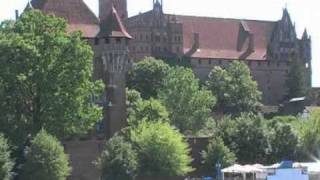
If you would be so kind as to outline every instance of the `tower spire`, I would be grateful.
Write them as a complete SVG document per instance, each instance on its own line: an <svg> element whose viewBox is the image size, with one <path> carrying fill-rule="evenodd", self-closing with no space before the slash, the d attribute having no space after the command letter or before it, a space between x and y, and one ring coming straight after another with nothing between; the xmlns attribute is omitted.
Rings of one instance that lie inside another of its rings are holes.
<svg viewBox="0 0 320 180"><path fill-rule="evenodd" d="M108 16L112 10L112 5L116 9L119 15L122 20L128 18L127 5L127 0L99 0L99 16L100 20L103 20L108 17Z"/></svg>
<svg viewBox="0 0 320 180"><path fill-rule="evenodd" d="M308 39L309 37L308 33L306 28L305 27L302 37L302 39Z"/></svg>

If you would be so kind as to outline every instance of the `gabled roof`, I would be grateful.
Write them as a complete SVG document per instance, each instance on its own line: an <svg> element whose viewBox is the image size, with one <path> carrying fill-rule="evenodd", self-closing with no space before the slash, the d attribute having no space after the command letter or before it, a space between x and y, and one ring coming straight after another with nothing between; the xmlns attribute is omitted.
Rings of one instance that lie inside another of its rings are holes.
<svg viewBox="0 0 320 180"><path fill-rule="evenodd" d="M266 60L267 49L269 41L271 38L274 27L276 24L276 22L265 21L249 20L232 19L216 18L209 17L187 16L176 15L177 21L183 24L183 47L185 53L191 50L193 45L194 39L194 33L199 33L199 44L200 46L198 50L194 52L191 56L197 58L210 58L233 59L239 59L244 52L246 48L241 51L237 51L238 37L241 35L239 29L242 26L253 35L254 41L253 40L254 51L249 54L245 59L258 60Z"/></svg>
<svg viewBox="0 0 320 180"><path fill-rule="evenodd" d="M84 37L90 38L94 37L98 34L99 30L99 19L95 15L82 0L32 0L31 3L32 8L38 9L47 14L53 14L56 16L61 17L67 20L68 24L68 31L72 32L73 31L78 31L78 30L82 32ZM30 8L30 3L27 7Z"/></svg>
<svg viewBox="0 0 320 180"><path fill-rule="evenodd" d="M100 26L100 31L98 35L100 37L118 37L131 39L132 37L127 31L125 27L122 22L122 21L113 5L109 16L104 20L101 21Z"/></svg>

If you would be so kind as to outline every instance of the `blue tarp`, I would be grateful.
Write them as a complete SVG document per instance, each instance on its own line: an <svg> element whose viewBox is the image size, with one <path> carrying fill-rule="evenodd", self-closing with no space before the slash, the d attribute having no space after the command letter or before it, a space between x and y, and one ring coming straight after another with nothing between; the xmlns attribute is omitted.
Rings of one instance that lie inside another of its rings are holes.
<svg viewBox="0 0 320 180"><path fill-rule="evenodd" d="M292 169L276 169L275 174L267 177L267 180L309 180L309 176L308 175L303 173L302 170L303 169L294 169L290 168Z"/></svg>

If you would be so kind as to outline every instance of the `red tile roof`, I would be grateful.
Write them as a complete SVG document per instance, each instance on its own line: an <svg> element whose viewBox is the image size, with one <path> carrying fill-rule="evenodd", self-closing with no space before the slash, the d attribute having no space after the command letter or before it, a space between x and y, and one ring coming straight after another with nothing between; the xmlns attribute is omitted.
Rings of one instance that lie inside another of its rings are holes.
<svg viewBox="0 0 320 180"><path fill-rule="evenodd" d="M70 32L78 30L82 32L84 37L91 38L95 37L99 31L99 19L95 15L82 0L32 0L31 2L32 8L39 9L45 13L49 14L53 14L59 17L62 17L66 19L68 23L68 31Z"/></svg>
<svg viewBox="0 0 320 180"><path fill-rule="evenodd" d="M177 20L183 24L183 45L185 53L189 51L192 47L194 40L194 33L199 33L199 49L194 52L190 57L201 58L210 58L233 59L239 59L245 52L247 48L242 48L239 52L237 49L238 39L241 32L239 29L242 25L245 31L249 31L249 33L253 35L254 41L253 40L254 51L248 54L245 59L260 60L266 60L267 46L272 34L274 28L277 22L262 21L250 20L228 19L220 18L202 17L192 16L182 16L178 15L180 16L176 16ZM244 45L248 47L248 43Z"/></svg>
<svg viewBox="0 0 320 180"><path fill-rule="evenodd" d="M132 37L127 31L125 27L122 22L122 21L113 5L109 16L104 20L101 21L101 30L98 35L98 36L103 37L119 37L131 39Z"/></svg>

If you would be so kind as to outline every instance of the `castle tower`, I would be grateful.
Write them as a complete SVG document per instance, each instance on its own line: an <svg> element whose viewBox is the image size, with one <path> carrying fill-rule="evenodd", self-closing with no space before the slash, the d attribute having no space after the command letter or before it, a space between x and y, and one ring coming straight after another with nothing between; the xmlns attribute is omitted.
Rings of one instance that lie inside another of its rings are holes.
<svg viewBox="0 0 320 180"><path fill-rule="evenodd" d="M307 86L310 88L312 87L312 66L311 59L312 61L311 44L311 38L308 34L306 29L305 29L301 39L300 42L300 58L305 65L306 69Z"/></svg>
<svg viewBox="0 0 320 180"><path fill-rule="evenodd" d="M289 61L293 58L296 58L298 54L298 44L296 32L294 23L292 21L289 13L287 9L285 9L287 8L283 9L283 14L281 20L278 21L276 25L272 36L271 39L268 50L269 52L269 58L274 60L283 61Z"/></svg>
<svg viewBox="0 0 320 180"><path fill-rule="evenodd" d="M163 12L163 0L159 1L160 0L153 0L153 2L154 10L158 10L157 9L162 12Z"/></svg>
<svg viewBox="0 0 320 180"><path fill-rule="evenodd" d="M99 16L100 20L104 20L109 14L107 13L111 11L111 7L114 6L115 10L116 9L119 16L122 20L128 18L127 5L127 0L99 0Z"/></svg>
<svg viewBox="0 0 320 180"><path fill-rule="evenodd" d="M104 128L105 134L107 139L113 136L117 132L127 125L126 102L126 92L125 77L130 61L128 55L128 42L132 37L128 33L122 22L122 21L115 8L112 4L111 6L111 10L106 18L101 22L100 27L100 31L97 38L99 43L98 43L96 48L99 53L97 57L102 61L103 67L103 80L106 85L106 102L104 106Z"/></svg>

